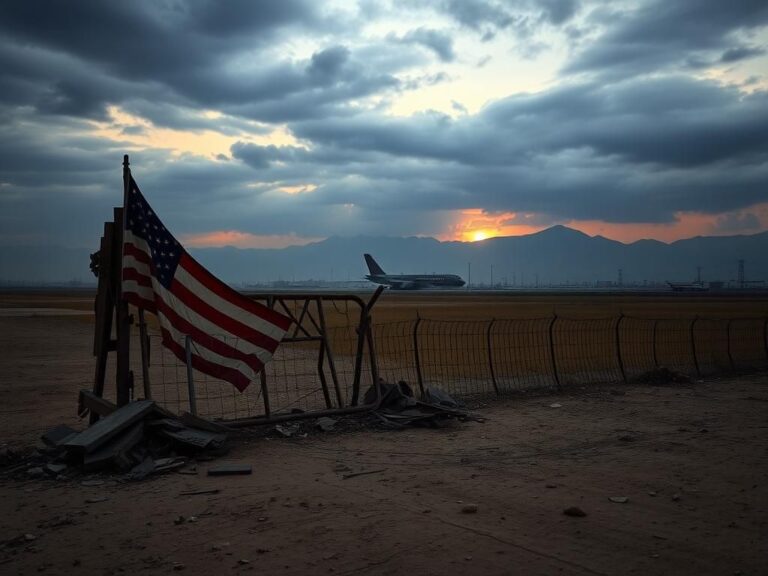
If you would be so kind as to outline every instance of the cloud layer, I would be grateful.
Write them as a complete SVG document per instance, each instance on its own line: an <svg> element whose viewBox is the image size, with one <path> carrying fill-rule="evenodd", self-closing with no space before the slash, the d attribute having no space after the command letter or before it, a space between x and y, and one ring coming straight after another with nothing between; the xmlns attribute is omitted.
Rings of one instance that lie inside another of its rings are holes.
<svg viewBox="0 0 768 576"><path fill-rule="evenodd" d="M768 92L761 71L768 63L768 10L764 2L693 0L610 3L570 0L436 0L376 2L337 7L304 0L273 2L91 2L45 3L9 0L0 9L0 243L95 245L103 222L120 198L120 162L124 153L131 154L135 177L167 224L190 238L294 239L361 234L450 236L464 213L482 214L506 225L586 221L620 225L673 225L685 214L708 215L717 233L765 230L768 173Z"/></svg>

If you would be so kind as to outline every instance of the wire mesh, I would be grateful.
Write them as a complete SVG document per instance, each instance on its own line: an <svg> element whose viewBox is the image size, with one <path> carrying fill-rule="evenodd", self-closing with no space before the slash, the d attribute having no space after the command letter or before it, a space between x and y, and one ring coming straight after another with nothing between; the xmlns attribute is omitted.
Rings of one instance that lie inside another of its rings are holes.
<svg viewBox="0 0 768 576"><path fill-rule="evenodd" d="M389 382L404 380L414 388L436 386L455 396L507 394L525 390L589 384L631 380L660 366L692 375L768 368L768 318L707 319L703 318L652 318L621 317L588 319L552 318L486 320L482 321L421 319L377 324L371 327L379 376ZM351 405L360 339L359 326L347 325L327 328L324 341L283 342L265 370L267 396L272 414L296 411L310 412ZM225 420L258 417L267 413L261 381L254 382L242 394L229 384L193 370L198 413L206 417ZM149 337L151 354L150 375L154 400L175 412L190 409L186 365L161 346L159 335ZM359 378L360 401L372 383L370 350L363 345ZM135 375L141 375L139 354L132 355ZM140 390L141 380L137 377L136 390Z"/></svg>
<svg viewBox="0 0 768 576"><path fill-rule="evenodd" d="M693 337L699 374L708 375L734 369L735 367L731 361L730 356L729 340L730 320L698 318L694 326Z"/></svg>
<svg viewBox="0 0 768 576"><path fill-rule="evenodd" d="M555 359L561 385L579 385L596 382L611 382L621 380L622 377L617 365L617 355L614 325L616 318L590 319L577 319L557 318L554 328L554 341Z"/></svg>
<svg viewBox="0 0 768 576"><path fill-rule="evenodd" d="M556 387L548 336L549 325L552 319L548 318L535 319L497 320L493 322L490 333L490 348L497 385L500 394L539 388L552 388Z"/></svg>
<svg viewBox="0 0 768 576"><path fill-rule="evenodd" d="M631 379L659 366L657 357L658 352L655 346L655 338L657 331L657 320L644 318L624 317L619 327L619 339L620 351L624 369L627 379Z"/></svg>

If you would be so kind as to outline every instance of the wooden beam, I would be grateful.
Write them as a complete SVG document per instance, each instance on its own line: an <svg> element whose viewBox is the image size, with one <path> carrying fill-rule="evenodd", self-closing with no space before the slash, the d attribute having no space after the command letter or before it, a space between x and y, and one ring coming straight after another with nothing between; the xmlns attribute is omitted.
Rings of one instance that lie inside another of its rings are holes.
<svg viewBox="0 0 768 576"><path fill-rule="evenodd" d="M117 406L113 403L103 398L88 390L81 390L79 394L78 407L78 416L84 417L89 411L92 415L101 416L107 416L116 410Z"/></svg>
<svg viewBox="0 0 768 576"><path fill-rule="evenodd" d="M155 404L152 400L140 400L119 408L107 416L101 419L84 431L64 443L65 447L89 453L94 451L124 430L145 417L154 408Z"/></svg>

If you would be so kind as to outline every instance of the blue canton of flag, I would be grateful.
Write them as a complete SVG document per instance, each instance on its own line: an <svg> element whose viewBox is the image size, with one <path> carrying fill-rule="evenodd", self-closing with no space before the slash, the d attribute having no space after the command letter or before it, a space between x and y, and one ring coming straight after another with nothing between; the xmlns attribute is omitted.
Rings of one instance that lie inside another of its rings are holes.
<svg viewBox="0 0 768 576"><path fill-rule="evenodd" d="M133 180L131 180L126 217L126 228L131 231L133 235L146 241L150 252L153 273L160 283L168 290L182 254L182 249L179 243L165 227L150 207Z"/></svg>

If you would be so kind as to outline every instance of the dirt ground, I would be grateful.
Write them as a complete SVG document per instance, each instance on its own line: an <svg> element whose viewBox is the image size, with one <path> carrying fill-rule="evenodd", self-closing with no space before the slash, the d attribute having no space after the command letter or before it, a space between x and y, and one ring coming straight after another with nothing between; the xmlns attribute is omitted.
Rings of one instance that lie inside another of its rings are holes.
<svg viewBox="0 0 768 576"><path fill-rule="evenodd" d="M476 407L486 422L449 423L445 428L314 433L304 438L281 438L253 431L233 439L230 454L213 462L200 462L195 475L172 473L135 483L120 483L110 476L81 476L73 480L21 479L0 472L0 574L237 574L745 574L768 574L768 374L711 379L689 385L589 387L558 395L505 399ZM0 316L0 450L34 445L42 432L59 423L83 427L75 415L76 390L90 385L93 371L91 322L87 316L19 309ZM207 477L208 466L232 462L252 464L251 476ZM566 516L562 511L575 505L587 514L583 517ZM181 496L181 491L217 489L215 494ZM472 503L477 512L462 511Z"/></svg>

